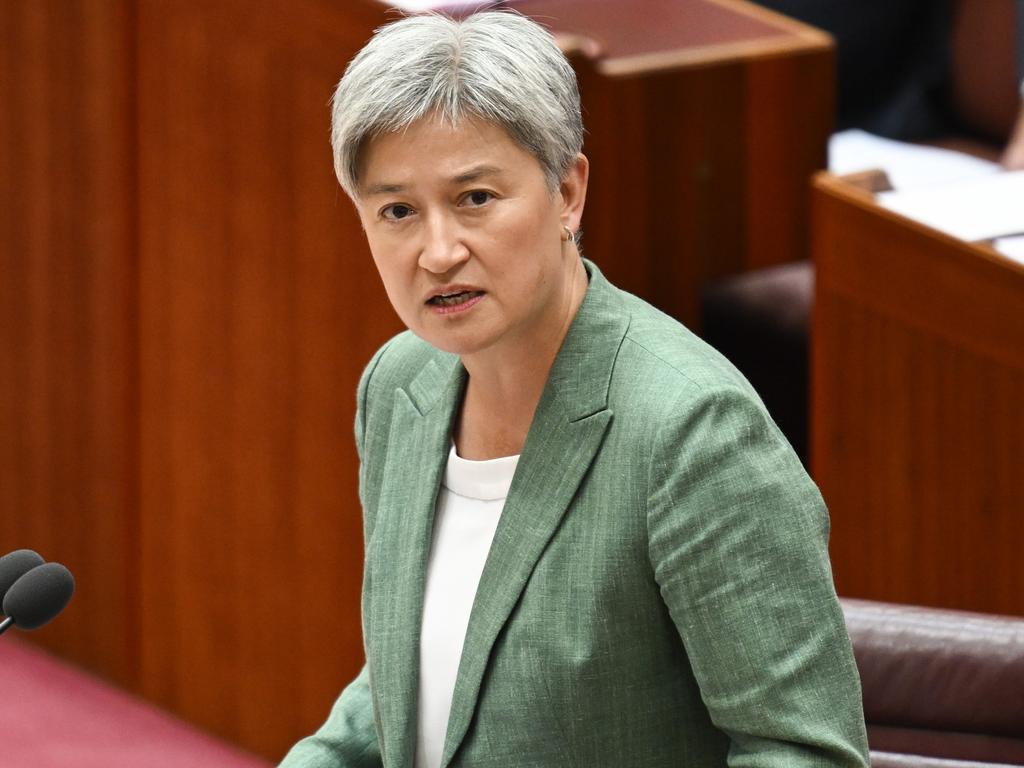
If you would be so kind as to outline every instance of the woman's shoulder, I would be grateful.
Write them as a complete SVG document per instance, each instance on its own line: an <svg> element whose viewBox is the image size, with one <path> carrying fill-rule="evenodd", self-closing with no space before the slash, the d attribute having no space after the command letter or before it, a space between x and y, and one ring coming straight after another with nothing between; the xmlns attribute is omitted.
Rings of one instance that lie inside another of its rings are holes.
<svg viewBox="0 0 1024 768"><path fill-rule="evenodd" d="M392 337L378 349L364 368L360 378L358 390L360 404L377 392L393 392L397 388L407 388L414 380L428 371L435 370L440 376L446 376L458 360L457 356L437 349L407 329Z"/></svg>
<svg viewBox="0 0 1024 768"><path fill-rule="evenodd" d="M630 313L630 322L617 358L612 378L622 386L646 392L658 402L703 399L728 392L737 397L750 399L759 404L760 400L755 391L740 371L721 354L683 324L637 297L623 292L623 307Z"/></svg>
<svg viewBox="0 0 1024 768"><path fill-rule="evenodd" d="M634 297L630 311L630 322L612 372L608 406L625 429L650 443L650 450L667 449L674 455L681 453L713 455L718 450L722 456L740 446L749 460L755 457L798 474L802 472L799 462L753 387L725 357L676 320Z"/></svg>

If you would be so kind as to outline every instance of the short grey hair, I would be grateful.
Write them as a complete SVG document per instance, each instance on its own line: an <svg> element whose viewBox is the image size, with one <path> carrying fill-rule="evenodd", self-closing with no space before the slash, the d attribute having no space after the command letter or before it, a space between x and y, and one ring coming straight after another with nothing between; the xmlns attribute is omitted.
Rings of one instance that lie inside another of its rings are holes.
<svg viewBox="0 0 1024 768"><path fill-rule="evenodd" d="M465 118L477 118L496 124L539 161L551 193L556 190L582 148L583 132L578 86L573 69L547 29L514 11L485 11L458 20L437 13L407 17L377 29L371 39L350 62L332 97L332 144L336 176L349 197L357 201L360 153L367 141L382 134L402 131L423 117L435 113L455 126Z"/></svg>

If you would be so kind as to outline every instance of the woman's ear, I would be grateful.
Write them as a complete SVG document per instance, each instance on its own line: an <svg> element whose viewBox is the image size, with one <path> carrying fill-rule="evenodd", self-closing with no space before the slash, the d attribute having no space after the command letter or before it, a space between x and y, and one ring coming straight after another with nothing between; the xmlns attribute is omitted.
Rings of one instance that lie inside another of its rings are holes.
<svg viewBox="0 0 1024 768"><path fill-rule="evenodd" d="M574 232L578 230L584 209L589 175L589 162L585 155L579 153L560 183L559 190L561 201L560 219L562 224Z"/></svg>

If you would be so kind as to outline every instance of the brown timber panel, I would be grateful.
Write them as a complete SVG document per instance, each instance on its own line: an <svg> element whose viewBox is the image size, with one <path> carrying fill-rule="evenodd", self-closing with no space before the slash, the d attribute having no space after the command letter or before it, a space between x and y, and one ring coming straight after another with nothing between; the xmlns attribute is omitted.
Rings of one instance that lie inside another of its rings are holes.
<svg viewBox="0 0 1024 768"><path fill-rule="evenodd" d="M712 258L712 251L737 250L740 227L723 228L721 239L712 237L712 219L729 219L740 203L734 189L716 194L733 179L715 162L720 159L725 166L738 162L735 151L723 157L713 155L712 145L726 142L739 131L736 106L740 97L731 89L723 88L723 98L713 98L715 82L731 73L716 72L717 76L676 73L641 78L611 79L596 77L581 67L581 86L588 136L583 150L591 161L592 175L583 222L583 252L598 262L612 281L688 323L696 323L695 291L699 287L703 260ZM722 111L733 112L733 119L718 120L718 131L710 128Z"/></svg>
<svg viewBox="0 0 1024 768"><path fill-rule="evenodd" d="M78 579L78 593L63 615L33 640L124 685L134 685L137 675L135 600L137 512L135 465L137 424L135 418L135 193L132 17L123 3L105 0L69 0L65 2L0 2L0 249L0 550L28 547L67 565Z"/></svg>
<svg viewBox="0 0 1024 768"><path fill-rule="evenodd" d="M848 596L1022 615L1024 611L1024 573L1019 546L1024 537L1024 475L1018 470L1024 439L1024 269L980 247L956 241L884 211L834 178L822 177L815 189L814 249L818 280L812 343L812 470L832 513L832 562L839 591Z"/></svg>
<svg viewBox="0 0 1024 768"><path fill-rule="evenodd" d="M709 264L708 272L713 276L770 266L809 257L810 207L809 180L815 172L827 166L827 138L834 129L834 55L832 50L809 49L782 56L759 57L746 64L744 113L741 120L745 130L745 163L739 170L745 179L746 247L742 252L742 261L728 269L717 269Z"/></svg>
<svg viewBox="0 0 1024 768"><path fill-rule="evenodd" d="M591 177L583 223L585 253L599 263L611 280L692 326L697 325L700 288L709 279L807 257L808 181L813 172L824 167L833 111L833 56L828 37L745 2L686 0L672 3L644 0L624 11L621 3L529 0L515 7L552 28L570 51L580 84L586 135L584 150L591 162ZM657 19L658 35L651 36L652 19ZM678 16L686 23L670 24Z"/></svg>
<svg viewBox="0 0 1024 768"><path fill-rule="evenodd" d="M355 387L361 370L377 347L400 328L378 279L353 208L337 187L330 158L328 100L345 64L384 17L377 7L323 2L269 3L185 1L141 3L140 20L141 347L142 489L142 668L144 692L196 723L274 759L326 717L330 704L362 663L359 605L362 540L353 431Z"/></svg>

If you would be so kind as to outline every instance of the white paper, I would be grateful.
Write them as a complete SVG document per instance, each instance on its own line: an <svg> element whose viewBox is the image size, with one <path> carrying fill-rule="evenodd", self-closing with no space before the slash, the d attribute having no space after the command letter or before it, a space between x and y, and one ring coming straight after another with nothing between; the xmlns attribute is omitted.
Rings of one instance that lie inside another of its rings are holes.
<svg viewBox="0 0 1024 768"><path fill-rule="evenodd" d="M857 129L834 134L829 140L829 169L835 176L882 168L886 172L894 189L907 189L975 178L1001 171L998 164L955 151L913 144L882 138Z"/></svg>
<svg viewBox="0 0 1024 768"><path fill-rule="evenodd" d="M991 174L969 180L928 187L879 193L876 198L883 207L966 241L985 240L1024 233L1024 171Z"/></svg>
<svg viewBox="0 0 1024 768"><path fill-rule="evenodd" d="M1018 263L1024 265L1024 235L1019 236L996 239L993 245L996 250Z"/></svg>

